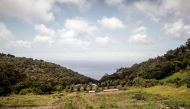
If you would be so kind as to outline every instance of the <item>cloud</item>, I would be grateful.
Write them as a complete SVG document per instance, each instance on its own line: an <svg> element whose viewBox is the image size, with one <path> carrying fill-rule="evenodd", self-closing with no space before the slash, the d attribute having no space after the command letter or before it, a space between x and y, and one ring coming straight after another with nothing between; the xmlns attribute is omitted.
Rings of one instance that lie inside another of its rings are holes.
<svg viewBox="0 0 190 109"><path fill-rule="evenodd" d="M74 47L88 45L85 40L86 40L91 37L94 33L94 32L98 30L96 26L89 24L88 22L81 18L76 18L72 19L67 19L65 22L65 23L61 29L57 29L57 30L49 28L42 24L38 25L35 26L35 28L38 32L39 34L35 36L34 41L36 43L46 43L50 46L70 46Z"/></svg>
<svg viewBox="0 0 190 109"><path fill-rule="evenodd" d="M22 19L26 21L32 21L30 22L39 21L50 21L54 19L54 16L51 10L53 6L53 1L51 0L1 0L0 3L0 14L6 16L14 17Z"/></svg>
<svg viewBox="0 0 190 109"><path fill-rule="evenodd" d="M188 16L190 9L190 1L188 0L162 0L163 2L163 6L165 6L168 12L173 13L177 16L182 17L186 19L190 20L190 16Z"/></svg>
<svg viewBox="0 0 190 109"><path fill-rule="evenodd" d="M111 41L110 37L106 36L104 37L96 37L95 40L96 43L99 44L105 45Z"/></svg>
<svg viewBox="0 0 190 109"><path fill-rule="evenodd" d="M70 19L66 19L64 24L62 28L58 29L55 29L49 28L42 24L36 25L35 28L38 32L38 33L33 40L33 43L38 44L48 44L50 47L55 46L74 47L87 48L91 45L93 44L97 44L104 45L110 42L110 38L108 37L98 37L97 32L98 34L99 30L97 26L89 22L84 19L76 17L77 18Z"/></svg>
<svg viewBox="0 0 190 109"><path fill-rule="evenodd" d="M33 40L33 43L38 43L36 44L40 43L44 43L42 44L46 43L50 46L52 46L52 45L54 42L54 38L56 35L56 34L55 30L51 29L52 28L47 28L44 24L41 24L37 25L33 28L35 28L36 31L37 29L38 35L37 34Z"/></svg>
<svg viewBox="0 0 190 109"><path fill-rule="evenodd" d="M152 21L159 22L159 20L163 17L170 15L170 16L172 15L174 16L186 18L188 20L190 20L190 17L186 15L190 14L189 13L190 9L190 1L188 0L161 0L153 1L149 0L145 0L143 1L139 1L134 3L135 7L138 9L150 18Z"/></svg>
<svg viewBox="0 0 190 109"><path fill-rule="evenodd" d="M131 11L134 11L138 13L138 12L142 13L146 16L152 21L156 23L159 23L162 19L170 17L174 18L175 17L180 17L184 18L184 19L189 21L190 20L190 16L188 16L190 9L190 0L105 0L105 3L109 5L110 6L114 6L118 8L121 12L124 12L128 14L130 13L131 15Z"/></svg>
<svg viewBox="0 0 190 109"><path fill-rule="evenodd" d="M32 44L33 43L29 41L19 40L13 40L9 42L8 45L8 46L15 47L28 48L30 48Z"/></svg>
<svg viewBox="0 0 190 109"><path fill-rule="evenodd" d="M95 37L95 33L99 31L99 29L93 24L92 24L85 20L81 18L77 18L77 17L73 19L68 19L65 21L64 28L63 28L59 30L57 30L57 36L59 36L59 41L57 42L61 45L62 44L66 44L67 46L82 47L88 47L93 40L91 40Z"/></svg>
<svg viewBox="0 0 190 109"><path fill-rule="evenodd" d="M14 17L30 22L46 22L54 20L54 16L55 17L53 13L53 9L56 3L61 4L72 4L80 8L84 7L88 4L88 0L1 0L0 3L0 15L3 16ZM58 6L57 4L56 6Z"/></svg>
<svg viewBox="0 0 190 109"><path fill-rule="evenodd" d="M65 28L65 29L74 31L75 32L79 34L86 34L91 35L95 32L99 30L98 29L95 25L89 23L83 19L81 18L76 18L74 19L67 19L64 26Z"/></svg>
<svg viewBox="0 0 190 109"><path fill-rule="evenodd" d="M38 24L40 25L36 25L35 28L40 34L50 35L54 35L55 33L56 32L52 29L48 28L43 24Z"/></svg>
<svg viewBox="0 0 190 109"><path fill-rule="evenodd" d="M135 30L133 31L136 33L142 33L142 34L146 33L147 29L146 27L142 26L139 27Z"/></svg>
<svg viewBox="0 0 190 109"><path fill-rule="evenodd" d="M11 31L7 29L6 25L4 23L0 22L0 41L4 40L8 40L12 35Z"/></svg>
<svg viewBox="0 0 190 109"><path fill-rule="evenodd" d="M128 39L128 42L132 44L148 44L152 42L152 40L148 37L146 32L147 30L147 28L143 26L142 26L138 28L134 31L135 34Z"/></svg>
<svg viewBox="0 0 190 109"><path fill-rule="evenodd" d="M52 46L52 45L54 42L52 38L52 36L44 35L37 35L36 37L35 35L34 41L33 39L34 43L40 43L41 44L46 43L51 46Z"/></svg>
<svg viewBox="0 0 190 109"><path fill-rule="evenodd" d="M66 4L72 4L76 6L80 9L82 10L89 7L90 5L90 4L89 0L55 0L59 3Z"/></svg>
<svg viewBox="0 0 190 109"><path fill-rule="evenodd" d="M105 16L100 20L98 20L98 23L102 25L103 27L111 29L120 29L125 27L122 21L119 19L115 17L111 17L109 18Z"/></svg>
<svg viewBox="0 0 190 109"><path fill-rule="evenodd" d="M123 1L124 0L105 0L105 3L112 6L115 5L121 4Z"/></svg>
<svg viewBox="0 0 190 109"><path fill-rule="evenodd" d="M134 5L139 11L144 13L146 15L153 21L157 23L159 22L160 18L160 16L164 16L167 12L166 8L163 6L162 1L161 3L153 1L146 0L144 1L139 1L134 3Z"/></svg>
<svg viewBox="0 0 190 109"><path fill-rule="evenodd" d="M185 38L190 37L190 25L185 25L182 19L178 19L177 21L173 23L169 23L165 24L163 28L162 27L162 31L163 31L168 35L175 38L180 38L178 39L182 38L181 39Z"/></svg>
<svg viewBox="0 0 190 109"><path fill-rule="evenodd" d="M13 47L23 47L30 48L32 43L30 41L16 40L15 39L14 35L12 33L9 29L7 29L6 25L4 23L0 22L0 42L5 44L6 45Z"/></svg>

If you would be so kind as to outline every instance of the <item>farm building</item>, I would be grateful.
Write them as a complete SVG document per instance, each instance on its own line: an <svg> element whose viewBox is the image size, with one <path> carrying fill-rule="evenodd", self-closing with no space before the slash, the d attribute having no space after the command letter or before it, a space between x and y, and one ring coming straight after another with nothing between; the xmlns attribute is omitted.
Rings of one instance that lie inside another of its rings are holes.
<svg viewBox="0 0 190 109"><path fill-rule="evenodd" d="M93 90L87 92L91 93L95 93L95 91Z"/></svg>

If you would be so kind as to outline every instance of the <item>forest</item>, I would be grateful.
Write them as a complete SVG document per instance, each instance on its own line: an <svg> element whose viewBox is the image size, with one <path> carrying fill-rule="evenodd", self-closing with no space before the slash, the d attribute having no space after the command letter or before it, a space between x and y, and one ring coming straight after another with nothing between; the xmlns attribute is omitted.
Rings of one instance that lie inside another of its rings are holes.
<svg viewBox="0 0 190 109"><path fill-rule="evenodd" d="M91 82L95 82L97 81L93 79L85 76L66 68L59 65L41 60L31 59L33 58L17 57L13 56L15 55L1 53L0 56L0 95L8 95L12 93L19 94L29 93L42 94L47 94L52 92L53 91L63 90L64 89L71 85L78 84L85 84Z"/></svg>

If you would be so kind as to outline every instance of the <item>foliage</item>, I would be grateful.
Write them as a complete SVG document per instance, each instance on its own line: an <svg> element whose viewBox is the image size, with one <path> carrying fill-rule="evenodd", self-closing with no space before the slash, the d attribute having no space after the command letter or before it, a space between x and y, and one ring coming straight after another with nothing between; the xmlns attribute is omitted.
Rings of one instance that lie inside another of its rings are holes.
<svg viewBox="0 0 190 109"><path fill-rule="evenodd" d="M91 82L96 82L96 80L92 79L66 68L59 65L41 60L35 60L31 58L20 57L16 57L13 55L0 53L0 96L5 95L7 95L14 92L14 93L19 94L21 90L25 93L28 88L33 89L34 93L41 94L47 94L53 92L51 91L59 90L60 92L60 87L62 88L61 89L71 84L83 84Z"/></svg>
<svg viewBox="0 0 190 109"><path fill-rule="evenodd" d="M113 81L120 81L120 82L117 82L117 86L118 85L122 83L119 83L122 81L126 81L123 83L128 85L129 86L138 84L137 82L139 81L139 86L142 86L142 84L147 84L146 80L142 80L145 79L146 79L150 82L155 82L151 85L155 84L157 79L159 81L177 72L187 69L190 65L190 37L185 44L173 50L166 51L168 52L162 56L159 56L155 58L147 60L147 61L139 63L140 64L135 64L130 67L125 68L121 68L116 71L116 73L109 75L108 74L103 76L100 80L100 86L103 85L103 86L110 85L114 85L111 83L116 83L116 82ZM189 81L184 81L181 83L179 83L180 79L176 79L174 83L177 85L179 84L181 85L189 83L187 82ZM141 78L141 80L138 79Z"/></svg>

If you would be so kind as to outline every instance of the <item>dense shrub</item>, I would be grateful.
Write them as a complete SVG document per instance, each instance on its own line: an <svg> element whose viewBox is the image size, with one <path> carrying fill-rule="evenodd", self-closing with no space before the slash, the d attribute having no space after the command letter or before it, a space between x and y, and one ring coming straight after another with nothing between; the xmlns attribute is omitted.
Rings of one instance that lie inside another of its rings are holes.
<svg viewBox="0 0 190 109"><path fill-rule="evenodd" d="M34 90L31 88L27 88L25 89L21 89L19 92L19 94L23 95L31 93L34 93Z"/></svg>

